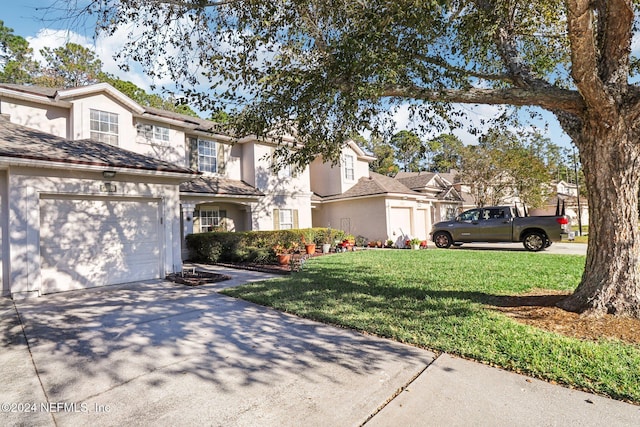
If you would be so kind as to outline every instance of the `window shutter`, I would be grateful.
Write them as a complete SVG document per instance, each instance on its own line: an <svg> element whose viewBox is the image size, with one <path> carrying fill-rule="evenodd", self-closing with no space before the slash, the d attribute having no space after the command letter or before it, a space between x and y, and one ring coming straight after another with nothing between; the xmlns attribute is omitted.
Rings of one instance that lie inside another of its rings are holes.
<svg viewBox="0 0 640 427"><path fill-rule="evenodd" d="M192 138L187 138L188 144L188 155L187 164L190 169L198 170L198 143L197 138Z"/></svg>
<svg viewBox="0 0 640 427"><path fill-rule="evenodd" d="M298 229L299 227L298 215L298 211L299 210L295 209L292 211L293 219L293 227L294 229Z"/></svg>
<svg viewBox="0 0 640 427"><path fill-rule="evenodd" d="M273 212L273 229L275 230L279 230L280 228L280 222L279 209L274 209Z"/></svg>
<svg viewBox="0 0 640 427"><path fill-rule="evenodd" d="M226 210L219 210L220 226L223 231L228 231L227 220L226 222L227 214Z"/></svg>
<svg viewBox="0 0 640 427"><path fill-rule="evenodd" d="M226 161L228 150L228 146L224 144L217 143L217 173L222 174L224 174L226 169Z"/></svg>

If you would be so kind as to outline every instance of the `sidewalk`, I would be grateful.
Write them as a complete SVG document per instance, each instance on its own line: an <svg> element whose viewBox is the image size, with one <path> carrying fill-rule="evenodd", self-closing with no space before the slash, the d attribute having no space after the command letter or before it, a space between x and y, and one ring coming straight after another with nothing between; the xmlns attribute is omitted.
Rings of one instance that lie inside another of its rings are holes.
<svg viewBox="0 0 640 427"><path fill-rule="evenodd" d="M218 294L220 288L271 277L265 273L207 267L234 276L233 280L193 288L162 281L137 283L58 294L15 302L22 326L12 300L0 299L0 327L3 338L0 356L1 404L37 403L36 412L4 411L0 415L1 425L113 426L117 425L328 426L640 426L640 407L543 382L474 362L311 321Z"/></svg>

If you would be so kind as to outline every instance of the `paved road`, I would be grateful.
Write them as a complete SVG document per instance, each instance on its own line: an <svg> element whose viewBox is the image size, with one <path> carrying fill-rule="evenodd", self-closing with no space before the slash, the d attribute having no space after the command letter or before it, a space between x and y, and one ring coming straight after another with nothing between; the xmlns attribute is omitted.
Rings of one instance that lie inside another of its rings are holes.
<svg viewBox="0 0 640 427"><path fill-rule="evenodd" d="M526 252L526 251L521 243L466 243L459 247L460 248L453 247L450 249L487 250ZM559 242L553 244L545 250L538 252L540 254L555 254L578 255L586 255L587 248L587 244L581 243ZM436 248L432 244L431 248Z"/></svg>

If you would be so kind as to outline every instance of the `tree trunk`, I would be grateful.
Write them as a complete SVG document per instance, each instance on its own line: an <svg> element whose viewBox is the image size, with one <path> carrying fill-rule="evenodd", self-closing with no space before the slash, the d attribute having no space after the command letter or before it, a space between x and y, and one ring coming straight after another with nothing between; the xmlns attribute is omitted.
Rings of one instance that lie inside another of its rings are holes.
<svg viewBox="0 0 640 427"><path fill-rule="evenodd" d="M640 239L638 215L638 189L640 182L640 142L628 122L622 115L614 120L591 120L585 123L579 139L575 141L579 149L587 186L589 207L589 242L585 267L581 282L575 292L559 304L563 309L593 315L611 314L640 318Z"/></svg>

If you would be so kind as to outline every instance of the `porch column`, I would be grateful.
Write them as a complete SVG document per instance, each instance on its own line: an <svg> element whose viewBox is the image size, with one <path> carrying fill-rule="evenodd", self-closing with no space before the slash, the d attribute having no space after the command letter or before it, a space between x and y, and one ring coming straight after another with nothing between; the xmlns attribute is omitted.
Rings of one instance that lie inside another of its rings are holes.
<svg viewBox="0 0 640 427"><path fill-rule="evenodd" d="M195 203L187 202L182 202L181 205L183 217L183 239L189 234L193 234L193 218L195 207Z"/></svg>

